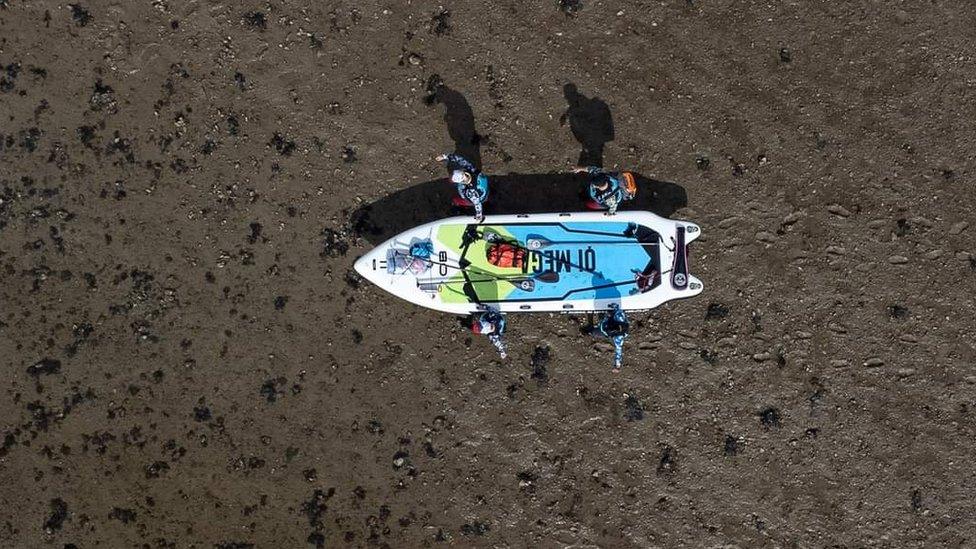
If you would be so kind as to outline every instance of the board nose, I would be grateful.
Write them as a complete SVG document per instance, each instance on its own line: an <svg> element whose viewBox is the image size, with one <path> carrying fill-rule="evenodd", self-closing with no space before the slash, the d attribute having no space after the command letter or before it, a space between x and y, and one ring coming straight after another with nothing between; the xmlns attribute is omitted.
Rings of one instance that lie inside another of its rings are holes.
<svg viewBox="0 0 976 549"><path fill-rule="evenodd" d="M373 270L371 266L372 259L369 257L372 253L362 256L354 262L354 270L361 276L370 281L373 277Z"/></svg>

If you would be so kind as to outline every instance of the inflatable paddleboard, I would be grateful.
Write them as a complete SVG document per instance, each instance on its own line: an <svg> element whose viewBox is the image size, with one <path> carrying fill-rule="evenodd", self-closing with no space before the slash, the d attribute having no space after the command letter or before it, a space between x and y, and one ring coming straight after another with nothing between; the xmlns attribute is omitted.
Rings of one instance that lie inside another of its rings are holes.
<svg viewBox="0 0 976 549"><path fill-rule="evenodd" d="M613 303L626 310L648 310L674 299L696 296L704 289L701 281L689 273L688 245L702 234L699 227L691 222L670 220L646 211L622 211L611 217L599 212L487 216L479 225L470 216L449 218L420 226L391 238L356 261L355 270L366 279L394 295L418 305L459 315L492 309L504 312L555 312L578 313L607 310Z"/></svg>

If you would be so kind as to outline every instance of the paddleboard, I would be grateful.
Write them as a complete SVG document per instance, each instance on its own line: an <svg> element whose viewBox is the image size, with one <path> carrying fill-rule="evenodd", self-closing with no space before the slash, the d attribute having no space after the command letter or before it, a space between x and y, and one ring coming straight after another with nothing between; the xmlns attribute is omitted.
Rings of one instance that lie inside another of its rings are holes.
<svg viewBox="0 0 976 549"><path fill-rule="evenodd" d="M397 235L355 261L355 270L369 282L409 302L436 310L458 314L468 314L489 309L505 312L550 312L581 313L607 310L613 304L630 311L652 309L670 300L695 296L703 291L703 283L689 272L688 247L702 232L695 223L667 219L645 211L622 211L611 217L599 212L503 215L488 216L479 224L469 216L450 218L422 225Z"/></svg>

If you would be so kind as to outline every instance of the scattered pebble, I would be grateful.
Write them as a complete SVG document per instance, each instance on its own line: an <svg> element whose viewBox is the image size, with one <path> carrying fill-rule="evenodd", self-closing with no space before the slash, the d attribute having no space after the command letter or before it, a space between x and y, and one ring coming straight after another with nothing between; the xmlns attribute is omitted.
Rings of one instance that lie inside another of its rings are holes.
<svg viewBox="0 0 976 549"><path fill-rule="evenodd" d="M869 367L877 367L882 366L886 363L880 358L876 357L873 357L868 359L864 362L864 366Z"/></svg>
<svg viewBox="0 0 976 549"><path fill-rule="evenodd" d="M827 323L827 328L832 331L839 334L847 334L847 328L842 325L838 323L832 322Z"/></svg>
<svg viewBox="0 0 976 549"><path fill-rule="evenodd" d="M723 219L719 222L718 226L723 229L726 229L730 227L740 220L741 218L734 216Z"/></svg>
<svg viewBox="0 0 976 549"><path fill-rule="evenodd" d="M847 251L844 247L836 246L828 246L825 250L827 254L841 256L846 255Z"/></svg>
<svg viewBox="0 0 976 549"><path fill-rule="evenodd" d="M955 235L959 234L965 230L969 226L969 222L962 221L956 223L952 225L948 231L950 235Z"/></svg>
<svg viewBox="0 0 976 549"><path fill-rule="evenodd" d="M916 373L916 368L905 368L899 368L896 373L899 378L908 377Z"/></svg>
<svg viewBox="0 0 976 549"><path fill-rule="evenodd" d="M842 217L849 217L851 214L851 212L842 206L838 204L830 204L827 209L829 213Z"/></svg>
<svg viewBox="0 0 976 549"><path fill-rule="evenodd" d="M888 257L888 262L896 265L908 263L909 259L907 257L900 255L893 255Z"/></svg>

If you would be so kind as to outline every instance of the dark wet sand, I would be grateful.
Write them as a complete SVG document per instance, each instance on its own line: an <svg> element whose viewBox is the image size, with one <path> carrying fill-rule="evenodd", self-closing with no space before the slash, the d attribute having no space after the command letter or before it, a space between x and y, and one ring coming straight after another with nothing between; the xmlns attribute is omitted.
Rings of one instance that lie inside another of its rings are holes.
<svg viewBox="0 0 976 549"><path fill-rule="evenodd" d="M436 3L101 1L0 0L0 363L5 381L0 406L0 543L5 547L603 546L609 547L969 547L976 531L974 299L976 293L973 27L976 7L939 0L924 3L679 1L656 3L579 1L495 2L438 7ZM486 340L464 333L455 318L409 305L351 276L351 264L384 232L448 211L436 154L456 149L478 156L488 174L510 175L508 192L524 192L524 199L497 195L492 206L574 204L578 183L562 175L581 158L642 173L647 207L701 224L705 235L692 248L691 270L707 284L703 295L636 317L621 374L610 375L611 353L577 335L584 318L540 315L510 319L510 360L502 365Z"/></svg>

